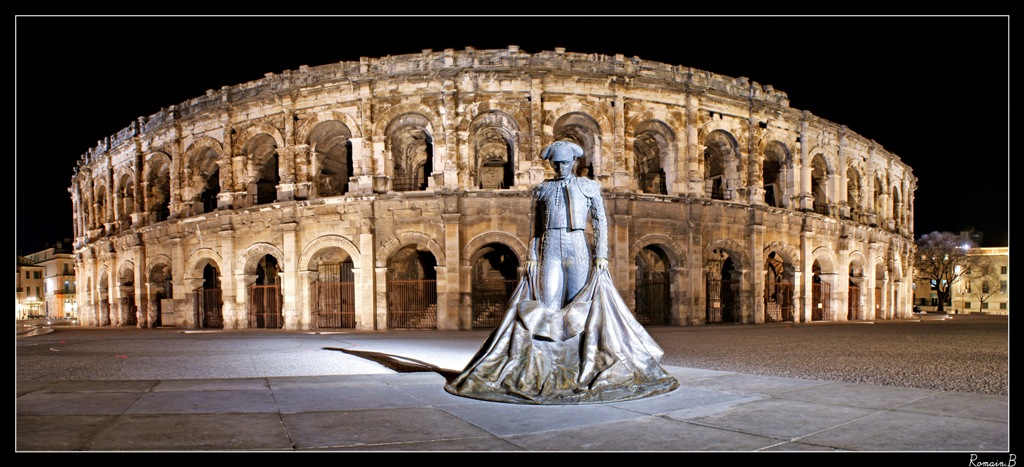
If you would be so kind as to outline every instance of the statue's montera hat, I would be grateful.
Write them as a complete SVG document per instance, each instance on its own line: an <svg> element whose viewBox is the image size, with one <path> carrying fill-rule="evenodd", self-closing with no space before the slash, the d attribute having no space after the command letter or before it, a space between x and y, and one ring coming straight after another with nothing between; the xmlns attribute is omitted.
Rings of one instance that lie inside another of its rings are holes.
<svg viewBox="0 0 1024 467"><path fill-rule="evenodd" d="M545 160L550 160L554 162L572 161L583 156L584 152L581 146L570 141L560 140L549 145L541 152L541 158Z"/></svg>

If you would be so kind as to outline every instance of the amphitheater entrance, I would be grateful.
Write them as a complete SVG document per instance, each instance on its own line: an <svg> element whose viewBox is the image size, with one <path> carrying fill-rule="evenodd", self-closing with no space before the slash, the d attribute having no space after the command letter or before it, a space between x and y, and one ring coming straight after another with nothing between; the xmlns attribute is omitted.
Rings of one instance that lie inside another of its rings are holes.
<svg viewBox="0 0 1024 467"><path fill-rule="evenodd" d="M848 286L848 299L847 320L856 320L858 312L860 308L860 288L851 280Z"/></svg>
<svg viewBox="0 0 1024 467"><path fill-rule="evenodd" d="M473 263L471 288L472 328L492 328L498 325L504 316L508 302L519 282L519 259L508 246L498 243L493 243L483 246L475 255L476 259Z"/></svg>
<svg viewBox="0 0 1024 467"><path fill-rule="evenodd" d="M735 267L732 260L724 250L716 248L713 252L713 257L709 262L707 276L706 299L706 323L731 323L740 322L736 305L739 283L734 277L738 278L741 274Z"/></svg>
<svg viewBox="0 0 1024 467"><path fill-rule="evenodd" d="M108 289L109 285L109 281L107 271L103 270L99 275L97 295L98 317L98 324L101 326L106 326L111 324L110 313L109 293Z"/></svg>
<svg viewBox="0 0 1024 467"><path fill-rule="evenodd" d="M280 285L280 270L276 258L270 255L266 255L257 263L255 283L249 286L247 291L248 299L248 327L255 328L278 329L283 327L284 322L282 312L283 297Z"/></svg>
<svg viewBox="0 0 1024 467"><path fill-rule="evenodd" d="M667 254L659 246L651 245L641 250L635 258L637 266L635 289L635 316L642 325L666 325L671 323L671 314L670 265Z"/></svg>
<svg viewBox="0 0 1024 467"><path fill-rule="evenodd" d="M765 263L765 290L764 294L765 316L765 322L774 322L793 321L793 294L794 288L792 267L787 268L781 256L775 252L770 252Z"/></svg>
<svg viewBox="0 0 1024 467"><path fill-rule="evenodd" d="M136 299L134 281L134 271L129 268L123 268L118 275L119 293L119 302L118 313L119 317L118 324L122 326L135 326L138 324Z"/></svg>
<svg viewBox="0 0 1024 467"><path fill-rule="evenodd" d="M388 259L386 276L387 312L387 328L392 329L400 328L437 329L437 309L436 260L430 252L417 250L415 246L407 246L399 250Z"/></svg>
<svg viewBox="0 0 1024 467"><path fill-rule="evenodd" d="M336 256L345 254L338 249L335 256L326 257L317 263L317 278L312 282L311 287L312 312L316 328L323 329L355 328L354 283L353 262L351 258Z"/></svg>
<svg viewBox="0 0 1024 467"><path fill-rule="evenodd" d="M812 267L812 271L813 275L812 280L812 300L811 321L819 321L830 320L831 316L830 304L831 300L831 285L821 279L821 271L819 263L815 261Z"/></svg>
<svg viewBox="0 0 1024 467"><path fill-rule="evenodd" d="M198 327L203 328L223 328L222 299L222 291L219 276L219 271L211 264L207 264L203 270L203 285L193 290L194 297L193 304L194 319Z"/></svg>

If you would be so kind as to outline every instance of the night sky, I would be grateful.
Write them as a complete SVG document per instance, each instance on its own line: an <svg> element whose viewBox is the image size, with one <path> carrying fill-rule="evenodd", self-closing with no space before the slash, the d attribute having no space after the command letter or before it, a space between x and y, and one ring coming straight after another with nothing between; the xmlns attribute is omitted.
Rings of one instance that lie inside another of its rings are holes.
<svg viewBox="0 0 1024 467"><path fill-rule="evenodd" d="M1009 194L1009 16L904 17L850 16L781 17L757 16L475 17L383 16L283 17L210 16L48 17L16 16L16 186L16 251L28 254L73 234L69 185L77 161L89 148L138 119L215 89L259 79L268 73L370 57L418 53L424 49L501 49L514 44L530 54L563 46L568 52L615 54L695 68L770 85L788 94L790 106L840 124L876 142L908 163L919 180L915 198L915 237L935 230L957 232L971 226L984 232L986 246L1008 245Z"/></svg>

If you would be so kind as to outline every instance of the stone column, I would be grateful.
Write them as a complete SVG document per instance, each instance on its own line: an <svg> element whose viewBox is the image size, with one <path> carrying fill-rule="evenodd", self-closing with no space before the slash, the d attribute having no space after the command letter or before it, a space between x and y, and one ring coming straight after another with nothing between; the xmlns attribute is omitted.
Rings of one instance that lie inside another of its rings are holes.
<svg viewBox="0 0 1024 467"><path fill-rule="evenodd" d="M632 216L616 214L608 217L610 221L608 236L609 246L609 270L618 290L623 297L632 296L629 292L635 287L629 283L629 265L633 263L629 257L630 244L629 233L629 226Z"/></svg>
<svg viewBox="0 0 1024 467"><path fill-rule="evenodd" d="M445 257L445 268L438 267L438 330L459 329L471 329L471 315L460 316L460 282L459 278L460 250L460 222L461 214L454 212L442 213L445 227L444 239ZM442 272L444 278L442 283Z"/></svg>
<svg viewBox="0 0 1024 467"><path fill-rule="evenodd" d="M374 268L375 279L376 283L375 286L376 316L374 321L376 329L381 330L387 329L387 309L388 305L387 288L387 267L379 265Z"/></svg>
<svg viewBox="0 0 1024 467"><path fill-rule="evenodd" d="M292 330L301 329L300 325L296 300L297 296L296 292L298 277L298 259L301 249L298 243L297 225L294 221L280 224L283 236L282 248L284 257L281 263L284 268L281 287L284 298L282 313L285 322L284 329Z"/></svg>
<svg viewBox="0 0 1024 467"><path fill-rule="evenodd" d="M354 277L354 302L356 313L356 322L357 329L368 330L379 329L376 324L378 322L375 318L378 312L379 303L375 299L377 293L375 281L376 271L374 260L373 235L368 226L364 226L357 239L359 247L359 257L355 259L353 271Z"/></svg>
<svg viewBox="0 0 1024 467"><path fill-rule="evenodd" d="M751 224L749 228L750 240L747 245L750 258L749 270L751 271L752 303L752 319L754 323L761 324L765 323L765 313L764 292L765 284L764 243L766 228L763 224L764 211L751 211Z"/></svg>
<svg viewBox="0 0 1024 467"><path fill-rule="evenodd" d="M235 230L229 222L225 222L218 233L223 264L218 265L220 269L222 280L221 288L222 292L222 312L225 329L235 329L243 327L245 322L244 303L244 292L239 292L236 287L237 278L235 268L236 255L234 249Z"/></svg>

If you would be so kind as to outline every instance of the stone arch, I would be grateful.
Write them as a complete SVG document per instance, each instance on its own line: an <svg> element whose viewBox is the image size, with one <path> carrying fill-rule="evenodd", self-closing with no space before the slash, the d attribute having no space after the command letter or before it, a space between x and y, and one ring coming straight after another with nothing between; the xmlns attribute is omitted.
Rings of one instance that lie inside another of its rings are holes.
<svg viewBox="0 0 1024 467"><path fill-rule="evenodd" d="M521 106L511 102L490 100L469 105L463 113L464 117L457 123L458 131L468 131L472 121L477 119L479 115L491 112L499 112L509 116L516 123L516 127L520 129L530 128L530 119L527 110ZM521 131L517 137L526 138L530 136L528 131ZM518 143L524 148L526 140L523 140Z"/></svg>
<svg viewBox="0 0 1024 467"><path fill-rule="evenodd" d="M524 264L529 258L529 247L518 237L502 231L489 231L478 235L467 242L460 255L460 265L467 268L473 264L471 258L484 246L493 243L498 243L509 247L520 260L520 264Z"/></svg>
<svg viewBox="0 0 1024 467"><path fill-rule="evenodd" d="M658 119L649 119L641 122L636 125L631 136L627 134L626 154L632 154L632 163L628 163L627 171L634 173L634 178L637 182L639 191L646 193L667 194L675 179L678 143L677 138L678 133L667 123Z"/></svg>
<svg viewBox="0 0 1024 467"><path fill-rule="evenodd" d="M160 222L168 219L172 191L171 186L171 172L172 164L171 157L167 154L159 151L148 154L144 158L142 185L143 189L143 198L142 209L148 214L150 222Z"/></svg>
<svg viewBox="0 0 1024 467"><path fill-rule="evenodd" d="M898 183L893 183L889 192L891 200L893 214L892 215L895 227L898 228L902 227L902 215L903 209L902 205L903 201L901 195L901 190Z"/></svg>
<svg viewBox="0 0 1024 467"><path fill-rule="evenodd" d="M235 271L240 274L249 275L255 275L258 264L262 257L269 255L277 259L279 265L283 265L284 255L283 251L275 245L264 242L260 242L251 245L242 251L236 262Z"/></svg>
<svg viewBox="0 0 1024 467"><path fill-rule="evenodd" d="M573 101L565 103L557 109L546 116L542 126L542 134L544 139L542 146L558 140L567 139L580 145L584 150L584 156L577 166L578 173L587 168L587 176L593 178L597 175L611 174L612 168L610 158L605 156L613 154L611 138L604 137L611 134L612 125L604 111L595 105L588 103ZM550 134L550 141L546 140Z"/></svg>
<svg viewBox="0 0 1024 467"><path fill-rule="evenodd" d="M776 139L765 139L760 142L757 160L759 166L757 170L760 174L762 187L765 191L764 200L766 205L774 207L785 207L789 205L786 196L788 189L788 172L793 170L792 161L792 154L786 145Z"/></svg>
<svg viewBox="0 0 1024 467"><path fill-rule="evenodd" d="M352 130L341 120L323 120L317 122L305 131L301 141L308 146L311 165L310 170L317 196L337 196L347 192L349 179L355 174L352 141Z"/></svg>
<svg viewBox="0 0 1024 467"><path fill-rule="evenodd" d="M246 166L244 173L235 175L243 178L234 182L235 189L243 189L247 191L246 204L265 204L277 200L277 187L283 179L290 178L293 171L287 158L282 159L278 151L285 147L284 138L279 130L273 126L265 123L257 123L240 130L233 140L233 150L236 156L245 156ZM226 181L231 184L231 179Z"/></svg>
<svg viewBox="0 0 1024 467"><path fill-rule="evenodd" d="M429 252L433 254L437 262L437 267L445 267L445 260L444 249L440 246L434 238L422 232L416 231L406 231L397 233L390 239L382 244L378 250L375 266L379 268L386 267L388 258L397 251L403 247L409 245L413 245L425 247Z"/></svg>
<svg viewBox="0 0 1024 467"><path fill-rule="evenodd" d="M702 251L702 263L706 264L717 256L712 252L716 249L720 249L726 251L730 257L735 258L733 262L737 270L744 271L749 269L750 264L744 249L743 245L736 241L731 239L718 239L707 244Z"/></svg>
<svg viewBox="0 0 1024 467"><path fill-rule="evenodd" d="M202 248L193 252L186 261L183 273L184 279L192 281L197 280L201 281L203 278L203 268L208 264L212 264L219 269L219 265L224 263L220 254L210 248Z"/></svg>
<svg viewBox="0 0 1024 467"><path fill-rule="evenodd" d="M706 197L719 200L732 199L732 192L739 183L741 156L739 143L736 137L728 130L724 128L716 128L711 124L702 129L698 137L698 147L703 149L699 165L703 171Z"/></svg>
<svg viewBox="0 0 1024 467"><path fill-rule="evenodd" d="M834 251L827 247L822 246L814 249L811 255L812 261L818 261L821 266L821 272L824 274L833 274L837 273L839 263L837 259Z"/></svg>
<svg viewBox="0 0 1024 467"><path fill-rule="evenodd" d="M262 122L258 122L244 128L240 131L236 130L236 134L233 138L233 146L236 148L243 148L253 138L261 134L267 134L272 138L275 146L281 148L286 146L284 138L280 130L272 125Z"/></svg>
<svg viewBox="0 0 1024 467"><path fill-rule="evenodd" d="M669 235L661 234L649 234L641 237L634 241L629 250L629 258L636 258L644 248L654 245L660 247L668 257L671 268L681 268L686 266L684 248Z"/></svg>
<svg viewBox="0 0 1024 467"><path fill-rule="evenodd" d="M116 171L114 176L115 192L116 194L113 200L116 204L114 210L121 222L130 222L130 216L134 211L135 185L135 171L131 167L123 166Z"/></svg>
<svg viewBox="0 0 1024 467"><path fill-rule="evenodd" d="M518 135L522 133L517 121L510 115L500 110L490 110L476 115L468 126L468 149L467 184L475 188L508 188L514 185L515 167L521 150Z"/></svg>
<svg viewBox="0 0 1024 467"><path fill-rule="evenodd" d="M95 207L94 214L95 216L93 224L94 228L102 228L107 221L110 208L107 185L105 180L99 179L93 179L92 190L92 202Z"/></svg>
<svg viewBox="0 0 1024 467"><path fill-rule="evenodd" d="M763 250L763 259L767 260L770 253L774 252L781 255L782 260L788 265L792 266L794 272L799 272L801 269L800 255L797 249L793 246L781 241L776 241L765 246Z"/></svg>
<svg viewBox="0 0 1024 467"><path fill-rule="evenodd" d="M438 137L443 128L435 112L421 105L415 104L397 105L383 113L389 115L381 128L382 133L377 140L382 142L384 147L384 174L390 178L393 191L420 191L432 185L431 175L442 167L436 167L434 163L438 160L437 152L443 145L443 140ZM403 113L399 111L403 109L409 109Z"/></svg>
<svg viewBox="0 0 1024 467"><path fill-rule="evenodd" d="M813 206L816 213L823 214L829 214L829 208L832 203L832 195L830 192L830 181L834 175L834 170L829 162L827 157L821 152L816 152L811 158L810 164L811 176L811 193L813 197Z"/></svg>
<svg viewBox="0 0 1024 467"><path fill-rule="evenodd" d="M396 105L384 110L379 113L372 133L374 141L384 141L387 134L391 131L392 127L401 116L409 114L414 114L426 119L429 123L431 133L435 139L435 141L442 140L444 128L442 120L435 110L425 105L418 103L404 103Z"/></svg>
<svg viewBox="0 0 1024 467"><path fill-rule="evenodd" d="M185 152L184 163L180 168L179 180L183 187L182 201L195 203L192 213L210 212L216 208L216 197L224 187L220 173L220 159L224 156L223 147L219 142L208 137L200 137L193 142Z"/></svg>
<svg viewBox="0 0 1024 467"><path fill-rule="evenodd" d="M312 114L305 118L301 122L295 129L295 140L304 144L309 144L310 136L310 132L317 126L322 123L333 121L337 121L346 127L350 134L350 138L362 138L361 127L359 121L351 115L343 111L335 110L324 110Z"/></svg>
<svg viewBox="0 0 1024 467"><path fill-rule="evenodd" d="M314 260L319 252L325 249L332 248L338 248L342 250L352 259L354 268L360 268L359 260L361 257L358 247L350 240L344 237L337 235L324 235L309 242L303 249L300 255L298 265L303 270L312 271L316 271L317 268Z"/></svg>
<svg viewBox="0 0 1024 467"><path fill-rule="evenodd" d="M850 217L856 220L862 211L862 196L863 190L860 171L855 165L851 164L847 168L846 174L847 186L847 203L850 208Z"/></svg>

